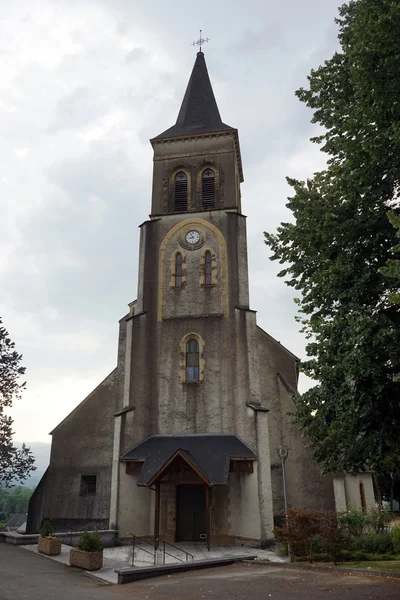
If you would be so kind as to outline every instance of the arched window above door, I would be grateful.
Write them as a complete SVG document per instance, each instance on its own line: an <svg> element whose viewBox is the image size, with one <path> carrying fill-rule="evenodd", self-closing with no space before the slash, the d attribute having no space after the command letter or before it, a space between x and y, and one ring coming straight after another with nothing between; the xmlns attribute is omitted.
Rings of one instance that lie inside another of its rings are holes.
<svg viewBox="0 0 400 600"><path fill-rule="evenodd" d="M183 337L180 343L180 377L181 383L200 383L204 378L205 363L204 354L204 341L198 333L191 332Z"/></svg>
<svg viewBox="0 0 400 600"><path fill-rule="evenodd" d="M200 355L199 344L197 340L192 338L187 342L186 347L186 382L195 382L200 380Z"/></svg>

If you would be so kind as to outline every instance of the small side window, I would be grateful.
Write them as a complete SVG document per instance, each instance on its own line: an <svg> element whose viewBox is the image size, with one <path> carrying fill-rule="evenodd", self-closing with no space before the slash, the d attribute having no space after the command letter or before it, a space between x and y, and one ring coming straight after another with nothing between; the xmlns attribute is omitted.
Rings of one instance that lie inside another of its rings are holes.
<svg viewBox="0 0 400 600"><path fill-rule="evenodd" d="M200 259L200 285L206 287L215 286L217 283L217 257L215 252L211 249L203 249Z"/></svg>
<svg viewBox="0 0 400 600"><path fill-rule="evenodd" d="M205 285L212 285L212 256L210 251L205 252L205 262L204 266L205 270Z"/></svg>
<svg viewBox="0 0 400 600"><path fill-rule="evenodd" d="M97 480L96 476L92 475L82 475L81 480L80 495L95 495L96 493Z"/></svg>
<svg viewBox="0 0 400 600"><path fill-rule="evenodd" d="M183 273L182 262L182 256L180 252L179 251L176 255L175 260L175 287L179 288L182 287L182 277Z"/></svg>
<svg viewBox="0 0 400 600"><path fill-rule="evenodd" d="M363 482L360 482L359 485L360 496L361 508L364 513L368 512L367 511L367 508L365 492L365 488Z"/></svg>

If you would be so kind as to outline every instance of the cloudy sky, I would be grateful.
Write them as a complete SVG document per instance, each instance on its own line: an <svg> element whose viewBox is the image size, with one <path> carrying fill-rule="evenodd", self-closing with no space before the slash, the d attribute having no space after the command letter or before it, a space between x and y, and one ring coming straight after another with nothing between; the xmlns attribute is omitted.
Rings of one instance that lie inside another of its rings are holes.
<svg viewBox="0 0 400 600"><path fill-rule="evenodd" d="M324 156L307 140L315 132L310 124L311 112L294 97L294 90L304 84L311 69L330 57L337 46L337 29L334 21L339 0L246 0L204 0L196 4L182 0L12 0L0 0L2 18L0 22L0 197L2 217L0 221L0 316L24 358L28 389L12 410L17 440L49 441L48 432L75 407L116 365L117 320L127 312L127 303L136 298L139 224L147 218L150 207L152 150L148 140L174 123L196 54L191 42L197 39L200 26L210 39L204 53L223 121L239 129L244 167L243 208L248 217L249 260L252 308L258 310L258 323L300 357L304 357L304 341L295 322L292 292L276 274L279 266L269 261L262 231L274 231L280 221L288 219L286 174L303 179L324 166Z"/></svg>

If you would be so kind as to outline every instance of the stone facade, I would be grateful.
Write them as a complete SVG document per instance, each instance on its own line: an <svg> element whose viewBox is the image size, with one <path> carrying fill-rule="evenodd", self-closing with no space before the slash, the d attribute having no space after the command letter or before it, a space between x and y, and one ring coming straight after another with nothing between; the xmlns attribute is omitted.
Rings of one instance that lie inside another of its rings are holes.
<svg viewBox="0 0 400 600"><path fill-rule="evenodd" d="M141 227L137 300L129 305L129 314L121 319L117 368L54 430L50 467L34 495L30 507L28 525L30 531L37 530L42 518L50 518L61 526L67 522L108 524L124 538L130 535L149 536L154 534L155 493L152 487L138 487L137 482L142 464L122 463L119 458L153 435L212 434L233 434L257 455L256 465L246 472L230 472L227 485L213 486L210 492L211 536L213 543L231 543L235 540L256 543L272 540L274 521L284 513L282 474L277 448L284 443L290 450L286 465L289 506L333 510L339 488L330 475L322 476L296 426L287 413L296 410L291 397L297 386L297 358L257 325L255 312L250 309L249 298L246 231L246 219L241 210L240 184L243 178L237 131L222 123L213 96L203 58L198 56L176 126L152 141L154 152L154 168L151 216ZM161 480L160 507L160 537L172 543L176 541L178 512L176 484ZM215 195L212 209L202 210L202 178L205 169L212 169L215 177ZM195 339L199 348L199 377L194 381L187 381L187 342ZM174 205L174 184L177 173L184 173L187 189L185 211L177 212ZM349 483L347 495L351 506L357 506L356 486ZM368 503L373 499L371 477L363 475ZM205 252L211 253L211 277L205 282ZM176 256L180 253L182 264L181 278L177 286ZM195 85L204 87L204 95L190 91ZM200 128L197 124L198 115L209 115ZM189 232L195 232L196 241L192 244L186 239ZM208 106L191 106L201 101L208 102ZM171 137L171 131L181 133Z"/></svg>

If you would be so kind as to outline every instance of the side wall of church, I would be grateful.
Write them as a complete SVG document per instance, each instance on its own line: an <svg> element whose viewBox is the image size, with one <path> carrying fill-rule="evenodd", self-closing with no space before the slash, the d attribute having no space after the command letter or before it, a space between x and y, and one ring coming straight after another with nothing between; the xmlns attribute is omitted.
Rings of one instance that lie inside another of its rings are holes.
<svg viewBox="0 0 400 600"><path fill-rule="evenodd" d="M346 506L347 510L362 510L360 509L368 510L375 507L375 498L373 486L373 482L371 473L360 473L354 476L346 474L344 480L345 484L346 502ZM362 506L362 494L366 505Z"/></svg>
<svg viewBox="0 0 400 600"><path fill-rule="evenodd" d="M120 328L119 351L119 365L53 432L50 465L40 486L41 492L29 507L29 519L36 530L43 519L51 519L57 530L79 529L85 526L108 529L114 426L114 415L118 408L122 392L124 367L122 358L125 341L125 323L122 319ZM83 476L96 476L96 494L84 494Z"/></svg>
<svg viewBox="0 0 400 600"><path fill-rule="evenodd" d="M259 327L259 344L262 402L269 410L271 469L274 515L276 519L284 514L284 503L281 461L277 452L280 445L285 445L289 451L286 463L286 476L288 503L290 507L299 508L329 510L335 508L332 475L321 475L319 468L300 433L298 426L293 424L288 412L295 412L296 408L288 391L279 377L279 373L293 390L297 388L296 359L278 343Z"/></svg>
<svg viewBox="0 0 400 600"><path fill-rule="evenodd" d="M229 532L232 538L247 541L254 541L260 539L260 517L256 463L254 466L254 473L250 474L236 473L229 474L229 499L230 515Z"/></svg>

